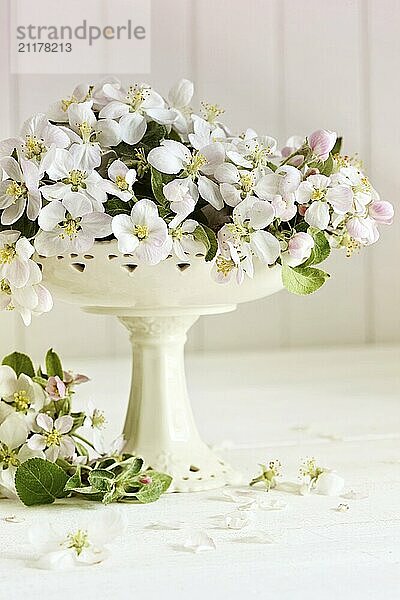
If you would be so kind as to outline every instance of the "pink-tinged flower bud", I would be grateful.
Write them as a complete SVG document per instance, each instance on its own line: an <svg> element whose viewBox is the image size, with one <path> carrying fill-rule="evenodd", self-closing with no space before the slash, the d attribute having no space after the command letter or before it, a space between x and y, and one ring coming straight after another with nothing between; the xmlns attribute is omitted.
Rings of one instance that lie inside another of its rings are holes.
<svg viewBox="0 0 400 600"><path fill-rule="evenodd" d="M299 167L303 164L304 160L304 156L302 155L295 155L289 160L287 164L297 168Z"/></svg>
<svg viewBox="0 0 400 600"><path fill-rule="evenodd" d="M49 396L55 400L61 399L65 398L66 394L66 387L63 381L57 376L53 376L48 379L48 382L45 389Z"/></svg>
<svg viewBox="0 0 400 600"><path fill-rule="evenodd" d="M288 246L288 250L291 257L302 262L310 256L311 251L314 246L314 241L311 235L305 232L297 232L289 241Z"/></svg>
<svg viewBox="0 0 400 600"><path fill-rule="evenodd" d="M308 136L308 143L315 157L323 161L327 159L336 142L337 137L337 133L327 130L317 130Z"/></svg>
<svg viewBox="0 0 400 600"><path fill-rule="evenodd" d="M307 170L304 176L306 178L310 176L319 174L319 169L315 168L311 168Z"/></svg>
<svg viewBox="0 0 400 600"><path fill-rule="evenodd" d="M375 221L379 223L386 224L390 224L393 222L394 210L392 204L386 201L377 200L377 201L372 202L368 209L369 216Z"/></svg>
<svg viewBox="0 0 400 600"><path fill-rule="evenodd" d="M151 484L153 480L152 479L151 477L147 475L146 477L146 475L139 478L139 482L144 485L146 485Z"/></svg>
<svg viewBox="0 0 400 600"><path fill-rule="evenodd" d="M304 216L306 212L308 207L305 205L298 205L298 212L300 216Z"/></svg>

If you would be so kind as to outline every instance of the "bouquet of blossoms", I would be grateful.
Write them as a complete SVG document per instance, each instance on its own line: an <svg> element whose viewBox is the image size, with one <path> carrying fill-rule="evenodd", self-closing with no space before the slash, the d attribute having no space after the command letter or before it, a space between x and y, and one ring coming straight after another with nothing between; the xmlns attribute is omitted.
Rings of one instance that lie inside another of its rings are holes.
<svg viewBox="0 0 400 600"><path fill-rule="evenodd" d="M70 96L53 104L46 114L37 114L23 125L20 135L0 142L0 166L3 172L0 187L0 308L18 310L27 324L32 316L52 309L51 296L41 282L41 273L34 257L88 252L98 240L117 238L120 253L130 253L136 262L154 265L174 254L186 262L200 253L212 264L211 275L222 284L235 277L239 285L253 274L255 259L267 266L281 265L283 285L290 291L307 295L322 286L328 275L315 266L327 258L332 248L343 248L348 255L379 240L378 225L392 223L393 206L381 199L364 172L359 159L341 154L341 139L332 131L318 130L304 138L293 136L280 151L276 139L249 129L238 136L219 120L223 109L203 102L200 116L191 109L193 83L182 79L170 90L167 101L147 84L137 84L124 88L118 80L111 78L98 84L78 86Z"/></svg>
<svg viewBox="0 0 400 600"><path fill-rule="evenodd" d="M105 420L104 414L89 402L80 408L74 396L76 386L89 380L86 376L73 374L63 370L59 356L52 350L48 350L45 361L45 371L41 368L35 369L29 356L16 352L5 357L0 368L0 497L18 497L26 505L53 503L55 499L73 495L88 500L101 501L105 504L117 501L149 503L156 500L170 487L171 477L144 467L142 458L123 452L124 440L121 435L106 451L102 436Z"/></svg>

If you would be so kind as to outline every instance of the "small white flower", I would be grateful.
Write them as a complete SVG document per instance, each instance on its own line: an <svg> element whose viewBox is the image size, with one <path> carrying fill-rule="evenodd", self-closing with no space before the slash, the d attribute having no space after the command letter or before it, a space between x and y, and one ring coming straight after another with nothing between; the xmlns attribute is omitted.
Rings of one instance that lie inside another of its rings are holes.
<svg viewBox="0 0 400 600"><path fill-rule="evenodd" d="M44 197L48 200L63 200L68 192L78 192L86 196L90 201L94 211L104 211L103 203L107 200L107 196L103 179L97 171L87 168L87 155L84 144L73 144L69 150L55 148L48 152L43 162L43 166L49 176L55 183L41 187L41 191Z"/></svg>
<svg viewBox="0 0 400 600"><path fill-rule="evenodd" d="M28 120L22 125L19 138L8 138L0 143L0 155L11 156L14 150L16 149L20 157L24 159L33 161L40 167L42 161L50 147L67 148L70 144L70 139L66 132L61 128L50 123L45 114L39 113Z"/></svg>
<svg viewBox="0 0 400 600"><path fill-rule="evenodd" d="M170 203L170 208L176 215L169 224L170 227L175 228L194 210L199 194L196 186L191 179L188 177L181 179L176 179L163 186L163 192L165 197Z"/></svg>
<svg viewBox="0 0 400 600"><path fill-rule="evenodd" d="M31 269L30 265L32 262L30 259L34 252L34 248L26 238L20 236L18 231L9 230L0 232L0 279L7 279L14 287L24 287L27 283L31 274Z"/></svg>
<svg viewBox="0 0 400 600"><path fill-rule="evenodd" d="M258 136L256 132L252 130L247 130L243 138L234 138L231 142L231 148L227 150L227 156L233 163L239 166L250 169L266 167L269 161L280 153L277 152L277 140L269 136Z"/></svg>
<svg viewBox="0 0 400 600"><path fill-rule="evenodd" d="M0 166L3 170L6 176L4 180L0 182L0 209L2 209L1 223L4 225L10 225L16 222L23 214L26 208L28 218L33 221L37 218L41 205L41 194L39 190L39 183L41 176L38 165L31 161L20 157L20 165L13 157L6 157L0 160Z"/></svg>
<svg viewBox="0 0 400 600"><path fill-rule="evenodd" d="M25 422L28 424L32 415L38 412L43 408L45 400L45 396L41 387L25 374L21 373L18 377L13 369L6 364L0 367L0 398L3 402L0 403L2 407L1 413L8 409L9 413L21 415L29 419Z"/></svg>
<svg viewBox="0 0 400 600"><path fill-rule="evenodd" d="M177 116L172 125L173 129L182 135L187 135L190 127L190 108L189 106L193 96L194 91L194 87L192 82L186 79L181 79L171 88L168 94L168 98L171 109L172 108L176 111Z"/></svg>
<svg viewBox="0 0 400 600"><path fill-rule="evenodd" d="M97 564L104 561L109 555L108 545L123 534L126 530L126 521L118 511L111 509L105 509L88 518L82 519L74 527L70 528L57 524L43 523L36 523L29 529L29 540L38 558L34 565L40 568L52 570L61 570Z"/></svg>
<svg viewBox="0 0 400 600"><path fill-rule="evenodd" d="M32 451L26 444L28 433L28 428L24 420L15 414L10 414L3 422L0 426L0 490L2 494L8 497L16 497L14 479L17 467L26 460L35 456L44 456L41 452Z"/></svg>
<svg viewBox="0 0 400 600"><path fill-rule="evenodd" d="M35 434L28 440L27 444L30 449L44 451L47 459L54 462L60 457L68 458L74 456L75 446L74 441L68 434L71 430L73 426L73 419L70 415L66 415L59 417L54 421L49 415L43 413L39 413L36 418L36 422L42 433Z"/></svg>
<svg viewBox="0 0 400 600"><path fill-rule="evenodd" d="M112 230L118 241L118 248L121 253L133 253L133 256L143 263L150 264L156 264L167 257L169 251L168 246L168 230L165 221L159 216L157 206L153 201L146 199L142 199L136 203L133 207L130 215L121 214L114 217L112 221Z"/></svg>
<svg viewBox="0 0 400 600"><path fill-rule="evenodd" d="M96 238L102 238L111 234L111 216L102 212L93 212L91 203L83 194L66 192L62 202L55 200L43 208L39 216L39 225L42 229L35 239L35 247L38 253L45 256L52 256L69 252L81 253L91 249Z"/></svg>
<svg viewBox="0 0 400 600"><path fill-rule="evenodd" d="M121 160L117 159L111 163L108 169L108 174L109 180L104 180L104 188L106 192L117 197L126 202L131 201L134 194L132 187L137 179L137 174L135 169L129 169Z"/></svg>
<svg viewBox="0 0 400 600"><path fill-rule="evenodd" d="M103 92L111 101L100 110L99 117L102 119L119 119L119 123L122 139L127 143L133 145L138 143L143 137L147 129L147 122L146 117L161 124L172 124L178 116L176 111L165 106L165 102L160 95L145 84L132 86L127 91L117 88L111 84L105 84L103 87Z"/></svg>
<svg viewBox="0 0 400 600"><path fill-rule="evenodd" d="M5 310L16 310L21 316L26 326L30 324L33 315L37 316L50 311L53 305L52 297L49 291L41 284L42 278L41 272L37 264L29 260L29 269L30 273L28 279L24 287L16 287L6 279L0 279L0 309Z"/></svg>
<svg viewBox="0 0 400 600"><path fill-rule="evenodd" d="M198 227L198 223L192 219L188 219L176 227L171 227L171 222L169 226L169 235L171 243L170 251L174 253L179 259L183 261L187 260L188 256L193 256L197 254L205 254L206 250L204 244L200 241L195 239L194 234L195 229Z"/></svg>
<svg viewBox="0 0 400 600"><path fill-rule="evenodd" d="M305 232L296 232L290 239L288 243L288 251L286 255L282 257L288 265L293 267L301 264L308 259L314 246L314 240L311 235Z"/></svg>
<svg viewBox="0 0 400 600"><path fill-rule="evenodd" d="M57 101L49 107L46 117L52 121L60 123L68 123L68 109L72 104L84 102L91 98L93 89L92 86L88 86L87 84L81 84L75 88L71 96Z"/></svg>
<svg viewBox="0 0 400 600"><path fill-rule="evenodd" d="M225 152L222 144L215 142L204 147L199 151L196 150L192 152L183 144L174 140L163 140L160 146L152 149L149 153L147 157L148 162L160 172L168 174L180 174L194 179L201 172L208 174L212 174L219 165L224 162Z"/></svg>

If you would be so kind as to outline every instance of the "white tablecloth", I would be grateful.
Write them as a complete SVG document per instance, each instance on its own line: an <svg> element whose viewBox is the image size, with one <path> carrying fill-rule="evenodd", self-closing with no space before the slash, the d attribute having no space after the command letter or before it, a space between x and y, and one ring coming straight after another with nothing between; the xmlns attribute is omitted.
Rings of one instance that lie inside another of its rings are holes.
<svg viewBox="0 0 400 600"><path fill-rule="evenodd" d="M250 543L247 530L234 531L221 528L213 517L234 511L236 506L227 500L219 490L194 494L172 494L151 505L118 505L129 520L128 533L113 545L111 557L102 564L68 572L43 571L35 568L26 534L31 523L46 521L79 524L79 519L106 509L100 506L89 513L86 503L65 500L49 507L25 508L17 502L0 501L0 598L6 600L25 598L42 600L76 598L93 600L134 598L209 599L241 598L387 600L400 597L400 348L348 348L334 350L301 350L263 354L194 356L188 359L188 381L199 429L207 442L224 447L221 453L250 479L258 470L257 464L276 457L282 461L285 480L297 482L299 464L304 457L315 456L320 464L337 470L346 480L345 490L357 491L358 500L271 491L270 497L286 502L286 509L277 511L257 511L255 529L273 533L277 541L269 544ZM122 425L129 382L129 360L111 360L68 363L93 378L80 392L106 411L111 437L117 434ZM182 551L181 545L188 534L185 530L156 530L148 528L152 522L181 520L189 527L206 531L215 540L216 550L198 554ZM351 507L345 513L334 510L342 501ZM9 523L3 518L14 514L23 522Z"/></svg>

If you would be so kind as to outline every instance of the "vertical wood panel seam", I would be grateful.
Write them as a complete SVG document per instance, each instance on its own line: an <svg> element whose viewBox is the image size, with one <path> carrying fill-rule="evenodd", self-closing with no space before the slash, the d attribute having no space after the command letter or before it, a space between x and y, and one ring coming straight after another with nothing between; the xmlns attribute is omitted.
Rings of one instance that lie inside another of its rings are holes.
<svg viewBox="0 0 400 600"><path fill-rule="evenodd" d="M359 20L360 77L361 88L360 107L360 115L362 155L368 169L371 169L371 100L370 96L371 92L370 79L370 63L369 0L359 0L358 4ZM367 247L365 254L364 277L364 296L365 310L364 341L372 344L375 340L374 329L374 297L371 291L371 283L373 286L373 263L371 255Z"/></svg>
<svg viewBox="0 0 400 600"><path fill-rule="evenodd" d="M191 0L190 2L186 2L187 18L186 18L188 33L185 40L185 49L188 54L187 62L186 62L189 72L187 75L194 83L196 89L198 82L198 75L199 71L198 66L198 47L197 40L198 32L196 26L197 18L196 20L197 12L198 0ZM206 348L205 327L204 317L201 317L197 323L198 339L191 349L198 352L204 353Z"/></svg>
<svg viewBox="0 0 400 600"><path fill-rule="evenodd" d="M278 130L281 136L287 134L287 109L286 94L287 90L286 79L286 54L287 50L285 32L285 16L286 18L285 3L283 0L275 0L275 7L274 16L276 23L274 29L276 38L275 41L275 59L276 69L275 73L276 81L276 96L277 106L276 113L278 117ZM291 347L291 328L290 311L287 311L287 302L281 302L278 309L279 319L279 334L278 347ZM279 140L282 146L285 140Z"/></svg>

